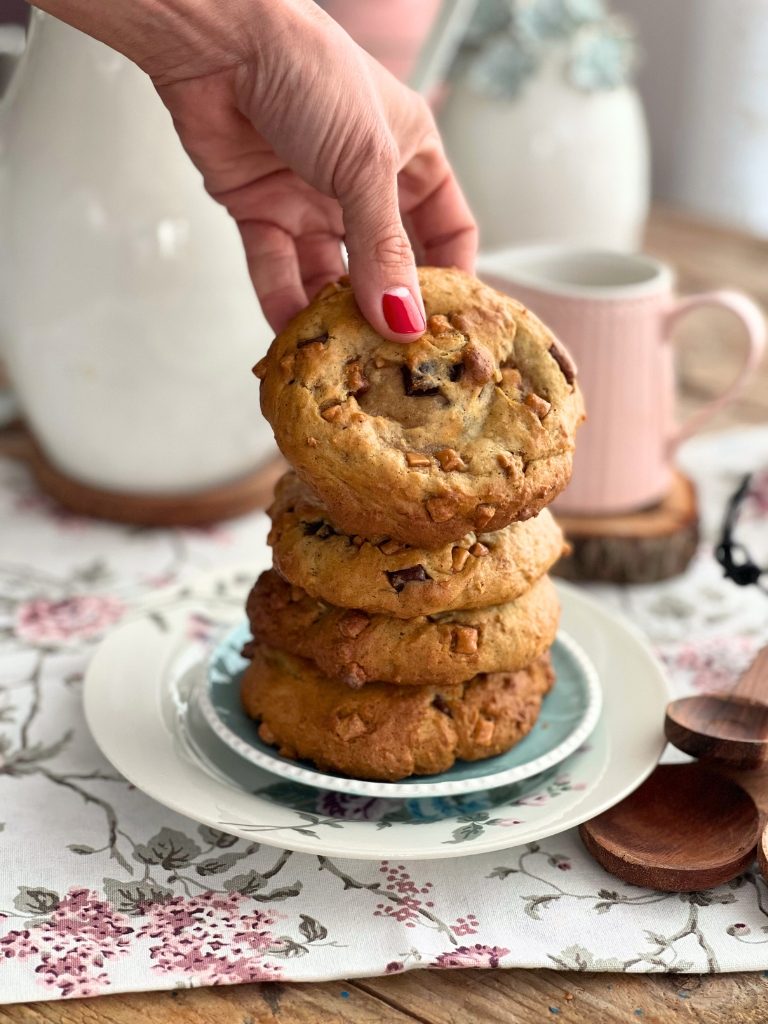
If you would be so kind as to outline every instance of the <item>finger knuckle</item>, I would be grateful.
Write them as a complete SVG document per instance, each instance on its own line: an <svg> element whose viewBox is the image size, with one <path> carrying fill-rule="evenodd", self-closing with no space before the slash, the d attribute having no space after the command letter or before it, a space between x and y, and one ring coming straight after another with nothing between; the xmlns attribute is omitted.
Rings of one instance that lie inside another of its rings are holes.
<svg viewBox="0 0 768 1024"><path fill-rule="evenodd" d="M398 159L398 151L393 139L388 133L380 130L367 132L357 143L356 161L361 171L373 171L381 173L394 175L397 171Z"/></svg>
<svg viewBox="0 0 768 1024"><path fill-rule="evenodd" d="M423 126L425 130L437 132L435 121L431 106L425 97L420 94L412 93L410 97L414 119Z"/></svg>
<svg viewBox="0 0 768 1024"><path fill-rule="evenodd" d="M367 188L372 178L390 178L394 180L397 174L399 161L399 153L393 138L385 126L376 122L355 126L350 132L343 147L343 155L338 167L335 181L338 193L352 192L356 189Z"/></svg>
<svg viewBox="0 0 768 1024"><path fill-rule="evenodd" d="M412 262L413 257L410 244L403 234L396 232L389 232L373 240L371 248L373 260L380 265L401 267Z"/></svg>

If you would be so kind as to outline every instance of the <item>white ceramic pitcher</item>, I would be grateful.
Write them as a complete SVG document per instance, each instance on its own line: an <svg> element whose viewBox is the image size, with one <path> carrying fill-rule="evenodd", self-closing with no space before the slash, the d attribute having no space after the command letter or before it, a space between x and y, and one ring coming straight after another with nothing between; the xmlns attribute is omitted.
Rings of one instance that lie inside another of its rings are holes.
<svg viewBox="0 0 768 1024"><path fill-rule="evenodd" d="M237 229L227 213L206 194L200 177L181 147L168 114L146 76L121 55L51 17L34 12L28 45L2 104L0 115L0 348L25 418L54 467L81 482L117 491L167 493L200 491L245 475L273 453L271 432L259 413L258 389L249 369L264 352L272 336L252 290Z"/></svg>

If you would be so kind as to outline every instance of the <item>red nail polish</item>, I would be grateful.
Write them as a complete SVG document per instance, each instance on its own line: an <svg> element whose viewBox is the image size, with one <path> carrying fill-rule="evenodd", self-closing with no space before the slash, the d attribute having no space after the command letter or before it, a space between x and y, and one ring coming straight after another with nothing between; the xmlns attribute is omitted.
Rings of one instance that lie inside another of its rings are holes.
<svg viewBox="0 0 768 1024"><path fill-rule="evenodd" d="M403 334L420 334L424 332L426 325L424 317L420 309L408 288L400 286L387 289L383 294L382 301L382 308L384 317L391 330Z"/></svg>

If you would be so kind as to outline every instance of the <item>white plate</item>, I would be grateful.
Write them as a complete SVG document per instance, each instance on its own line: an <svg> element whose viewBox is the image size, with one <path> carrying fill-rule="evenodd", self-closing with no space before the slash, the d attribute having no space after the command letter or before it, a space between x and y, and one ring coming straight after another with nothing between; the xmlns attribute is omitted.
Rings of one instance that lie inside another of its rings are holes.
<svg viewBox="0 0 768 1024"><path fill-rule="evenodd" d="M473 762L458 762L442 774L409 778L398 783L369 781L323 772L311 765L283 757L260 739L254 722L247 717L240 700L240 679L248 662L240 653L242 646L251 637L246 619L218 644L208 662L206 682L195 696L207 724L220 739L246 760L278 776L311 786L348 794L391 799L458 795L493 789L531 778L562 762L585 742L596 726L602 706L602 695L596 671L578 644L561 630L552 649L552 661L556 674L557 684L544 700L540 715L533 729L509 751L489 759Z"/></svg>
<svg viewBox="0 0 768 1024"><path fill-rule="evenodd" d="M635 789L651 773L665 745L662 727L668 691L663 672L642 637L624 621L568 585L557 584L563 607L562 626L585 649L603 684L603 714L588 743L560 765L532 779L485 793L445 798L386 800L333 793L278 779L234 754L207 726L195 698L211 648L241 617L246 593L256 574L256 567L240 567L207 574L190 585L158 593L101 644L87 672L84 697L87 722L105 757L132 783L159 802L203 824L278 847L331 856L366 859L429 859L461 856L507 848L545 838L593 817Z"/></svg>

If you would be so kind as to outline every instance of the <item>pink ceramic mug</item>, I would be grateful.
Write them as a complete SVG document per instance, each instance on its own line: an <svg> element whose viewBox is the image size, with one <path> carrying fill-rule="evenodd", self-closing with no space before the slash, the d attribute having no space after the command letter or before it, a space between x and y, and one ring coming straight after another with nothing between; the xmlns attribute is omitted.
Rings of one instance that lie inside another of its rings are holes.
<svg viewBox="0 0 768 1024"><path fill-rule="evenodd" d="M760 308L745 295L734 291L719 290L681 299L674 296L674 274L666 264L645 255L592 251L568 247L537 247L486 254L480 261L480 276L496 287L516 297L543 319L570 350L577 364L588 416L578 435L572 482L554 505L558 511L585 515L618 514L636 510L658 501L668 489L675 446L736 396L758 364L765 346L765 322ZM678 427L675 422L675 373L670 333L675 322L688 311L704 306L719 306L739 317L746 331L747 347L742 368L722 394Z"/></svg>

